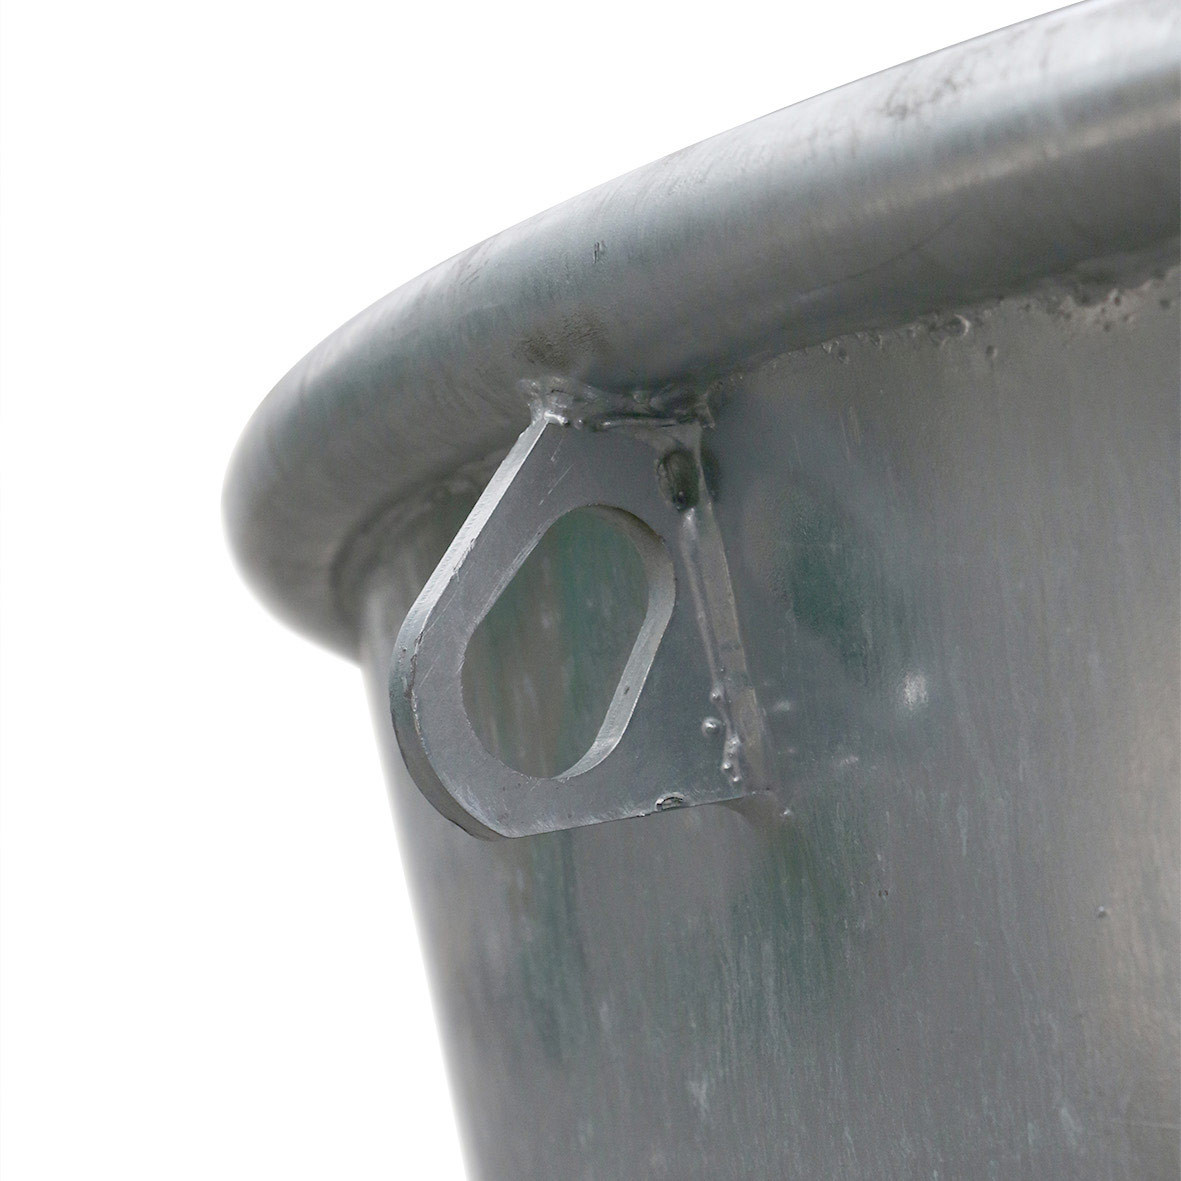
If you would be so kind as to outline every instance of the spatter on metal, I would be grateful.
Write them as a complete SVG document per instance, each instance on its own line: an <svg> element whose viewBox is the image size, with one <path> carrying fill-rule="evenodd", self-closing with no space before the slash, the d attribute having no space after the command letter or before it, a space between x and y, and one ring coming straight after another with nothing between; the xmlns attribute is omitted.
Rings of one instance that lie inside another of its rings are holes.
<svg viewBox="0 0 1181 1181"><path fill-rule="evenodd" d="M709 391L675 386L621 393L602 390L563 376L529 380L520 383L529 400L534 424L542 421L569 428L595 430L630 428L640 434L661 458L656 468L663 496L681 513L679 528L664 539L681 551L690 596L711 678L708 708L716 714L703 720L702 731L707 738L716 733L722 737L719 771L732 786L748 791L765 790L767 777L765 720L748 671L739 631L730 575L721 538L707 494L699 500L706 483L700 455L700 430L714 425L709 408ZM674 467L691 469L675 479L669 470ZM675 806L658 800L657 810Z"/></svg>
<svg viewBox="0 0 1181 1181"><path fill-rule="evenodd" d="M533 418L579 429L604 430L622 426L657 427L696 422L704 426L713 426L707 391L676 385L654 389L638 389L623 393L603 390L563 376L543 379L527 379L521 383L521 388L529 403Z"/></svg>

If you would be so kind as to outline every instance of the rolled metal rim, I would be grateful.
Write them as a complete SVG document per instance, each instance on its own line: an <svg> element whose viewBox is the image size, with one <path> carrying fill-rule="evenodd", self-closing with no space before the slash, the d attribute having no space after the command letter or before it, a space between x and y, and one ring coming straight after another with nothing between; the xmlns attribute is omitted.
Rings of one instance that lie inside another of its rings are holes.
<svg viewBox="0 0 1181 1181"><path fill-rule="evenodd" d="M296 628L347 655L356 653L355 606L342 573L357 545L394 506L467 465L504 451L530 419L520 382L559 373L613 392L694 385L771 355L848 332L900 323L956 303L995 295L1107 258L1174 246L1181 214L1181 11L1171 0L1093 0L895 68L777 112L623 176L514 227L447 261L377 302L323 341L278 383L251 419L232 459L223 502L231 544L245 575L265 601Z"/></svg>

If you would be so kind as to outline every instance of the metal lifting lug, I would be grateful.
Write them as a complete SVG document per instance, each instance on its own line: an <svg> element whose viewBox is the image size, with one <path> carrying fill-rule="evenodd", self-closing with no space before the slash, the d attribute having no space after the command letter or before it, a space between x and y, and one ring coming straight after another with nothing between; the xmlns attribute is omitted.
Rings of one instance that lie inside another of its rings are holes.
<svg viewBox="0 0 1181 1181"><path fill-rule="evenodd" d="M409 612L396 641L390 675L390 704L398 741L414 781L439 811L468 831L486 837L528 835L639 816L683 806L730 801L769 789L766 726L743 651L729 572L701 461L703 403L674 397L638 402L563 381L532 387L533 419L505 458ZM472 635L548 529L567 513L584 508L600 509L636 545L648 583L647 611L595 740L580 760L559 776L543 779L511 769L484 747L466 712L462 682L463 662Z"/></svg>

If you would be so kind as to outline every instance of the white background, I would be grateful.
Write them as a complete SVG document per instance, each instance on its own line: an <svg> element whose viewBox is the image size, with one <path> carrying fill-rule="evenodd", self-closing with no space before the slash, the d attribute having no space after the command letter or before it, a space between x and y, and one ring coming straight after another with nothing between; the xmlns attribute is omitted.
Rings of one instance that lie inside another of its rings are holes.
<svg viewBox="0 0 1181 1181"><path fill-rule="evenodd" d="M341 321L418 272L517 220L672 150L835 85L1053 7L1031 0L969 5L842 0L803 4L416 5L205 0L203 4L14 0L2 9L2 374L0 416L0 936L0 1170L5 1178L458 1178L463 1168L393 832L357 670L286 632L256 605L233 571L223 540L218 498L229 450L250 412L280 374Z"/></svg>

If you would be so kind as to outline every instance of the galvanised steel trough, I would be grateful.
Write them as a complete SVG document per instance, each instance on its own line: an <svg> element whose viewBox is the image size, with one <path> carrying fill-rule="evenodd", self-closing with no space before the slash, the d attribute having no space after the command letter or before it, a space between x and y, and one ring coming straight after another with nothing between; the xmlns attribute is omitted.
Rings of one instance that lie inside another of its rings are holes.
<svg viewBox="0 0 1181 1181"><path fill-rule="evenodd" d="M472 248L380 301L327 339L283 379L250 421L231 468L225 505L234 550L257 592L298 629L360 660L369 683L472 1172L494 1178L844 1178L1177 1177L1181 1097L1179 881L1179 174L1181 10L1172 0L1083 4L903 66L766 117L625 176Z"/></svg>

